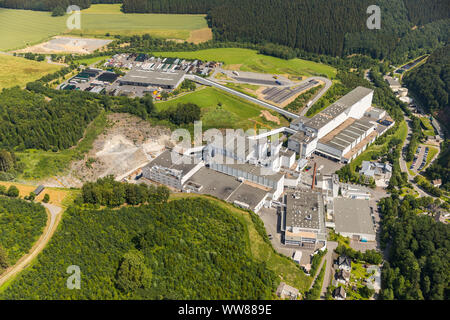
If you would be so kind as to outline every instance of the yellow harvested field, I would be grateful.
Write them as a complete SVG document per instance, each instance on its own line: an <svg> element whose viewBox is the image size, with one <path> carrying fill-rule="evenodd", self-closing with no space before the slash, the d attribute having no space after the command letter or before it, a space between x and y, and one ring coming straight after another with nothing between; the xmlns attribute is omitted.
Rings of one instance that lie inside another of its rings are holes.
<svg viewBox="0 0 450 320"><path fill-rule="evenodd" d="M41 202L45 194L49 194L50 198L49 203L60 206L64 206L64 201L66 197L70 195L71 191L61 189L53 188L45 188L43 192L39 196L38 195L34 201ZM19 195L21 199L27 196L37 188L37 186L33 185L22 184L13 182L4 182L0 181L0 185L2 185L8 188L12 185L16 186L19 190Z"/></svg>
<svg viewBox="0 0 450 320"><path fill-rule="evenodd" d="M211 29L209 28L202 28L204 29L195 30L190 32L190 37L186 40L195 44L196 44L208 41L213 39L213 34Z"/></svg>

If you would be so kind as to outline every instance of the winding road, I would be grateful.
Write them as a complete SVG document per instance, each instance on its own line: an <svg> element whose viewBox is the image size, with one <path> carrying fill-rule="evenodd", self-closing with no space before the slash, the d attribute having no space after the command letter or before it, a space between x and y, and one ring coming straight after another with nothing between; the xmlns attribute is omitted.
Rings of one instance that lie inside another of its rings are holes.
<svg viewBox="0 0 450 320"><path fill-rule="evenodd" d="M33 246L28 253L18 260L15 265L8 268L5 272L0 275L0 287L16 275L27 267L37 256L45 247L53 235L61 219L61 213L63 209L58 206L50 204L41 203L46 209L48 217L47 224L42 235Z"/></svg>

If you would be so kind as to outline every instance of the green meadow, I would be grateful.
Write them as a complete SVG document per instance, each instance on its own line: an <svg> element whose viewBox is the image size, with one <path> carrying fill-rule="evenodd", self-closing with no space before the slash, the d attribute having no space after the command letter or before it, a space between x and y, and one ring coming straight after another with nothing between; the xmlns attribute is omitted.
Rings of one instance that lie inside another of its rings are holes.
<svg viewBox="0 0 450 320"><path fill-rule="evenodd" d="M17 85L23 87L29 82L36 80L49 73L55 72L62 67L58 65L49 64L46 62L40 62L28 60L23 58L0 54L0 89L12 87ZM14 73L10 71L14 69Z"/></svg>
<svg viewBox="0 0 450 320"><path fill-rule="evenodd" d="M209 88L200 89L196 91L171 100L156 103L156 107L159 111L181 103L193 103L198 105L202 111L203 129L216 128L220 129L225 128L232 128L237 129L241 128L245 130L253 128L256 124L258 128L264 127L270 129L288 125L287 120L277 114L270 112L275 115L280 119L280 124L266 120L260 113L264 110L268 110L236 97L223 92L217 89L208 87Z"/></svg>
<svg viewBox="0 0 450 320"><path fill-rule="evenodd" d="M317 75L325 75L329 78L334 78L337 72L335 68L320 63L299 59L285 60L260 54L255 50L236 48L219 48L215 49L209 49L190 52L154 52L153 55L168 57L174 57L186 59L196 59L212 61L219 61L224 63L224 69L275 74L285 74L293 77Z"/></svg>

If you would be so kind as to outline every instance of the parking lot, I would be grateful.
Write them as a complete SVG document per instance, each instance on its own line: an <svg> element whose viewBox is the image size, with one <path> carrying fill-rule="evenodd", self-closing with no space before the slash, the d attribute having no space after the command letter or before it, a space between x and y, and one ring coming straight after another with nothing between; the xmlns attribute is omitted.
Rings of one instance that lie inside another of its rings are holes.
<svg viewBox="0 0 450 320"><path fill-rule="evenodd" d="M417 149L412 163L410 167L410 170L417 172L421 171L425 167L428 155L429 149L428 147L421 145Z"/></svg>

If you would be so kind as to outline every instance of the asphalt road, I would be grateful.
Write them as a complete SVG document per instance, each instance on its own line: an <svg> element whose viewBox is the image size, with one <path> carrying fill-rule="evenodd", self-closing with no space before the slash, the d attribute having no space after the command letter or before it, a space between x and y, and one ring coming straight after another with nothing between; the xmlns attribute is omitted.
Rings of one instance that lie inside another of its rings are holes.
<svg viewBox="0 0 450 320"><path fill-rule="evenodd" d="M324 277L322 287L320 298L320 299L324 301L327 290L327 288L330 282L333 275L332 272L333 261L332 256L334 251L337 247L339 243L332 241L327 241L327 253L323 259L320 268L319 268L316 276L318 275L323 265L324 261L326 261L326 268Z"/></svg>
<svg viewBox="0 0 450 320"><path fill-rule="evenodd" d="M41 236L31 249L29 253L24 256L13 266L8 268L0 277L0 287L6 282L27 267L31 262L45 247L51 238L60 220L60 215L62 208L58 206L50 204L41 203L47 210L48 217L47 224L42 235Z"/></svg>

